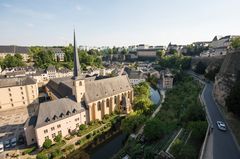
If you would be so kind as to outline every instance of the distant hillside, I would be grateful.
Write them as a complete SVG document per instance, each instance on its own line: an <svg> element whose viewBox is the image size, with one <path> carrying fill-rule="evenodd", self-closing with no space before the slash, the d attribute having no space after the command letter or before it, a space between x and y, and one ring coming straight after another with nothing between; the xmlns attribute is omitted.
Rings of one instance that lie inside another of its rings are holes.
<svg viewBox="0 0 240 159"><path fill-rule="evenodd" d="M239 50L227 54L223 62L219 72L215 78L214 89L213 93L217 102L223 106L225 106L225 100L227 96L228 96L233 85L236 79L237 74L240 70L240 50Z"/></svg>

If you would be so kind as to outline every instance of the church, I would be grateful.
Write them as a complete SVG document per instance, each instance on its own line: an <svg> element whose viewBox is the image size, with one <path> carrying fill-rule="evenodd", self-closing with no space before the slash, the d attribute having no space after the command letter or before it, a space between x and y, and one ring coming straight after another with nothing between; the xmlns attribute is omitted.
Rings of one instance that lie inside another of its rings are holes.
<svg viewBox="0 0 240 159"><path fill-rule="evenodd" d="M60 133L63 137L69 135L73 131L78 129L81 124L87 124L91 121L98 120L102 120L105 115L112 113L116 111L127 114L132 111L133 95L133 89L127 76L126 75L113 77L87 77L81 73L81 69L79 61L78 52L76 41L75 32L74 33L74 69L72 78L67 77L61 78L51 79L46 86L46 91L52 100L51 101L40 104L38 110L35 115L28 119L24 127L27 144L30 145L36 143L41 147L46 139L51 139L52 141Z"/></svg>

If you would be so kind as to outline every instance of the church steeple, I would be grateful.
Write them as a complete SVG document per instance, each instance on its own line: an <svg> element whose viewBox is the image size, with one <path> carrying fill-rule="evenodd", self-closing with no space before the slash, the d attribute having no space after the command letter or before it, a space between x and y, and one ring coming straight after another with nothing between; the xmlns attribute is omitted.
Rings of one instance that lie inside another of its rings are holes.
<svg viewBox="0 0 240 159"><path fill-rule="evenodd" d="M81 70L79 61L78 52L76 41L75 33L75 29L74 32L74 68L73 75L73 79L77 79L80 78L81 74Z"/></svg>

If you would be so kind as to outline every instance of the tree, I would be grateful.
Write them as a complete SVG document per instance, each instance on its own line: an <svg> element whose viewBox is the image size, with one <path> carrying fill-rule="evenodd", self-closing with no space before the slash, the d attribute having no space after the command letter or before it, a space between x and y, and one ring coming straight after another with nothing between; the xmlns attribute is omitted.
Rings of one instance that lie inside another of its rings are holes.
<svg viewBox="0 0 240 159"><path fill-rule="evenodd" d="M164 57L165 53L165 51L163 50L158 50L157 53L157 57L161 59Z"/></svg>
<svg viewBox="0 0 240 159"><path fill-rule="evenodd" d="M238 38L234 38L231 42L231 47L234 49L239 49L240 47L240 37L236 37Z"/></svg>
<svg viewBox="0 0 240 159"><path fill-rule="evenodd" d="M82 124L79 126L79 130L84 130L88 127L84 124Z"/></svg>
<svg viewBox="0 0 240 159"><path fill-rule="evenodd" d="M146 124L144 128L144 134L147 139L151 141L155 140L156 139L160 139L164 137L165 133L165 124L158 119L157 118L153 118L146 122Z"/></svg>
<svg viewBox="0 0 240 159"><path fill-rule="evenodd" d="M46 149L50 148L52 144L52 140L48 139L46 139L43 144L43 147Z"/></svg>
<svg viewBox="0 0 240 159"><path fill-rule="evenodd" d="M50 65L55 65L54 56L53 52L51 51L40 50L40 51L34 54L33 56L34 62L35 60L35 65L38 67L45 69Z"/></svg>
<svg viewBox="0 0 240 159"><path fill-rule="evenodd" d="M204 74L205 72L206 66L203 62L199 61L201 62L198 62L194 71L195 72L199 74Z"/></svg>
<svg viewBox="0 0 240 159"><path fill-rule="evenodd" d="M13 56L12 56L8 54L9 55L6 55L2 62L2 65L3 69L11 67L23 66L26 64L21 60L23 59L21 55L20 54L16 54Z"/></svg>
<svg viewBox="0 0 240 159"><path fill-rule="evenodd" d="M62 135L60 134L58 134L54 139L55 142L60 143L62 140Z"/></svg>
<svg viewBox="0 0 240 159"><path fill-rule="evenodd" d="M144 158L147 159L154 159L155 158L155 154L152 148L153 147L146 147L144 150Z"/></svg>

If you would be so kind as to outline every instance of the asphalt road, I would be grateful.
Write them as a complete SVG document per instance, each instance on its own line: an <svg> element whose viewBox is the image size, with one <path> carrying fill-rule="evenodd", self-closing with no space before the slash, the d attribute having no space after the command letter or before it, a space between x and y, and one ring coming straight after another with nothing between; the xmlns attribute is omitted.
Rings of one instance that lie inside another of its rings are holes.
<svg viewBox="0 0 240 159"><path fill-rule="evenodd" d="M240 152L233 138L232 134L230 130L228 130L225 132L219 130L216 124L216 121L223 121L226 123L215 102L212 95L213 85L209 83L206 83L206 85L205 89L203 93L203 97L209 113L209 115L213 125L213 132L212 130L213 136L213 159L240 159Z"/></svg>

